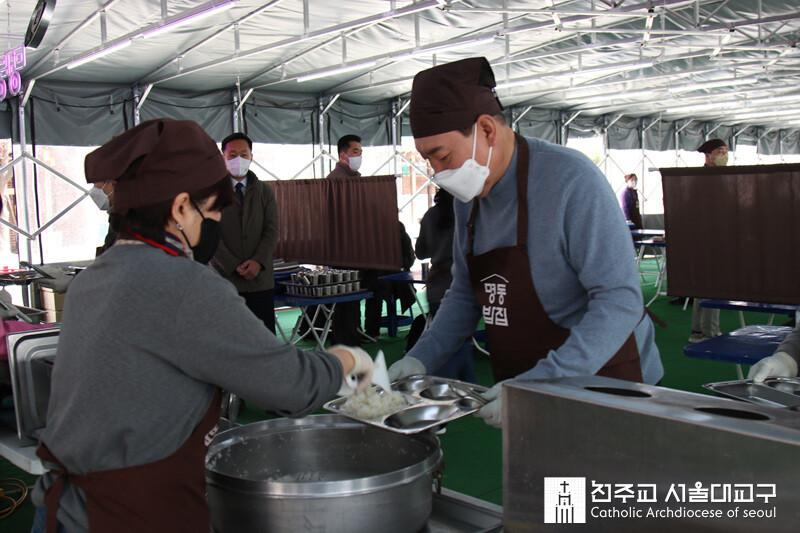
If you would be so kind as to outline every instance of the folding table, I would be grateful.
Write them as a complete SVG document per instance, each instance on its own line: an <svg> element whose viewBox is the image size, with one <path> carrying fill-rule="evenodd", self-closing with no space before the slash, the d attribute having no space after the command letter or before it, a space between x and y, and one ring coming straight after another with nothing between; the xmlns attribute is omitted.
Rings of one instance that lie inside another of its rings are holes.
<svg viewBox="0 0 800 533"><path fill-rule="evenodd" d="M741 365L753 365L762 359L773 354L793 328L787 326L751 325L736 330L732 332L715 337L693 344L684 347L684 355L691 358L701 359L732 363L736 365L738 379L744 379Z"/></svg>
<svg viewBox="0 0 800 533"><path fill-rule="evenodd" d="M700 307L738 311L741 327L745 327L745 322L743 312L746 311L768 313L770 314L769 325L771 325L775 314L787 315L791 317L795 315L800 307L795 305L774 304L727 300L709 299L700 301Z"/></svg>
<svg viewBox="0 0 800 533"><path fill-rule="evenodd" d="M337 304L350 301L357 301L371 298L373 294L369 291L360 291L358 292L328 296L319 298L282 294L275 295L275 307L298 307L301 312L292 331L291 336L287 338L277 319L275 325L285 341L296 344L300 340L305 337L308 333L302 335L298 334L301 323L305 321L309 328L308 330L314 338L317 344L317 349L324 350L326 341L331 327L333 315ZM325 320L320 335L313 324L321 312ZM317 306L314 316L309 317L304 308L313 305Z"/></svg>
<svg viewBox="0 0 800 533"><path fill-rule="evenodd" d="M648 308L659 295L666 295L666 292L662 292L661 290L666 277L666 249L664 240L655 240L653 237L648 239L635 240L634 244L639 247L639 252L637 258L637 267L641 276L643 273L640 266L643 259L645 246L650 246L662 249L661 255L656 256L657 265L658 269L655 282L656 290L654 295L646 305ZM635 231L653 231L651 230L632 230Z"/></svg>

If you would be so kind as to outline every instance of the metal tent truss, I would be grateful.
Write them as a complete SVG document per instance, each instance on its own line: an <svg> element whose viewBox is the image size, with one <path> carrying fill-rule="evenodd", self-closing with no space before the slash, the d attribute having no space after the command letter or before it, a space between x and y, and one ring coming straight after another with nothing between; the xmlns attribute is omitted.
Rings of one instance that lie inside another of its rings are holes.
<svg viewBox="0 0 800 533"><path fill-rule="evenodd" d="M26 160L40 166L79 189L82 196L39 228L28 228L27 201L20 201L22 226L12 228L28 239L26 260L30 260L31 242L87 194L86 189L27 153L25 142L25 106L38 79L51 84L115 84L133 88L135 124L154 86L194 96L216 92L231 93L231 131L243 124L245 105L256 91L316 96L317 131L312 157L291 179L299 177L311 167L323 177L337 157L327 150L326 126L331 108L338 99L363 104L391 101L391 155L375 172L398 172L398 163L409 164L425 181L400 208L405 210L430 183L431 176L399 151L402 124L413 74L434 64L484 54L495 69L499 99L509 108L514 130L530 133L532 111L551 110L560 114L552 140L565 144L573 127L595 121L604 140L603 170L625 172L610 153L609 128L622 119L641 119L637 147L641 148L642 181L652 161L644 151L647 129L674 124L675 165L685 165L679 150L685 127L704 123L705 138L722 126L734 141L747 130L750 143L775 139L778 153L800 129L800 91L797 86L800 33L800 14L795 3L782 0L445 0L328 1L316 0L106 0L59 5L41 46L28 51L28 65L20 72L27 84L18 101L16 118L23 152L10 165L21 165L23 195L27 189ZM8 38L21 40L36 0L18 0L9 6ZM277 175L257 163L264 172L277 179ZM659 185L647 183L648 195Z"/></svg>
<svg viewBox="0 0 800 533"><path fill-rule="evenodd" d="M581 111L583 115L657 116L667 120L689 118L733 124L779 124L785 129L800 129L800 96L793 81L799 70L800 12L789 2L778 0L407 0L372 2L327 2L320 0L160 0L161 10L154 10L149 0L108 0L98 7L75 4L68 12L57 8L53 28L40 49L31 52L32 65L22 73L26 80L123 82L143 87L154 85L184 91L236 90L240 107L255 89L337 95L359 103L382 101L407 95L413 75L426 66L478 54L485 55L495 68L500 98L508 105ZM784 98L759 114L752 109L775 97ZM725 105L711 106L718 95L726 95Z"/></svg>

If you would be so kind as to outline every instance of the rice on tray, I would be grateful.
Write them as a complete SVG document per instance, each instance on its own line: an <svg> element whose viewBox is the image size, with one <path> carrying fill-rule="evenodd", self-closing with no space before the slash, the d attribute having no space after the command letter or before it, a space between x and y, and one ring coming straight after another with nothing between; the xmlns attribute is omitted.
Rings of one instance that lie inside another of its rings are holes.
<svg viewBox="0 0 800 533"><path fill-rule="evenodd" d="M343 405L341 411L357 418L368 420L379 420L384 416L393 413L406 406L407 402L403 394L397 391L385 392L378 392L378 389L373 388L365 391L359 391L350 396Z"/></svg>

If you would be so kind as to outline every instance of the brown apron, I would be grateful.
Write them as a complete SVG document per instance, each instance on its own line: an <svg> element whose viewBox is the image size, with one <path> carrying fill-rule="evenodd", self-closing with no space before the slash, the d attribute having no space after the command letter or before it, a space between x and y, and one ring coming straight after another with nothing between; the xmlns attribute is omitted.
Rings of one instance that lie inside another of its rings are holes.
<svg viewBox="0 0 800 533"><path fill-rule="evenodd" d="M527 198L528 170L528 143L517 133L516 142L518 157L516 172L518 205L517 234L517 245L494 249L474 257L474 222L480 202L475 198L468 223L469 249L466 260L474 294L482 309L491 353L491 363L495 381L509 379L531 369L552 350L559 348L569 337L571 331L553 322L545 311L538 297L531 275L531 267L527 250L528 213ZM598 371L598 375L638 382L642 381L641 367L635 338L632 332L617 353Z"/></svg>
<svg viewBox="0 0 800 533"><path fill-rule="evenodd" d="M217 431L221 408L221 391L217 389L206 413L194 432L175 453L163 459L146 464L79 475L68 472L62 463L41 443L36 453L41 459L59 465L52 472L58 476L45 493L47 520L46 533L56 533L57 511L64 482L69 481L85 491L89 528L91 532L136 533L161 531L195 533L209 531L210 525L209 509L205 497L205 456L211 440Z"/></svg>

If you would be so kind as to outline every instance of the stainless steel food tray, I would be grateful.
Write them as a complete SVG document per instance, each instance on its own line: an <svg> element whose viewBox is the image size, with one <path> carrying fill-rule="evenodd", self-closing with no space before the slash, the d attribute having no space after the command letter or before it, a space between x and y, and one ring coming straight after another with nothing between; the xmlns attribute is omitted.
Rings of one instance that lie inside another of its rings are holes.
<svg viewBox="0 0 800 533"><path fill-rule="evenodd" d="M399 433L410 434L421 432L436 427L477 411L481 406L481 402L474 398L469 397L468 391L479 394L487 391L486 387L462 381L424 375L414 375L392 383L392 389L403 394L407 402L407 406L376 419L363 419L341 411L348 398L339 398L328 402L323 406L327 410L364 423ZM382 389L373 386L379 393L383 393Z"/></svg>
<svg viewBox="0 0 800 533"><path fill-rule="evenodd" d="M366 291L361 288L361 280L341 282L325 284L307 285L280 281L279 284L285 287L286 293L295 296L299 296L311 298L328 298L332 296L354 294Z"/></svg>
<svg viewBox="0 0 800 533"><path fill-rule="evenodd" d="M793 408L800 411L800 379L776 378L766 379L763 383L756 383L752 380L741 380L704 384L703 387L720 395L731 398L765 406L781 408Z"/></svg>
<svg viewBox="0 0 800 533"><path fill-rule="evenodd" d="M9 361L18 438L20 446L37 445L38 435L45 426L50 390L50 381L61 326L57 327L12 333L7 334Z"/></svg>

